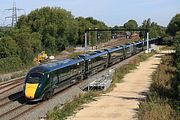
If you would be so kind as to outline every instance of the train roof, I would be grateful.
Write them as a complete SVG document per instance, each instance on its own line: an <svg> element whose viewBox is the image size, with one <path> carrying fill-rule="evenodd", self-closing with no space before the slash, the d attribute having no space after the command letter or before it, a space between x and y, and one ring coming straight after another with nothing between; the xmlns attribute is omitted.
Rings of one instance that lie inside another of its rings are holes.
<svg viewBox="0 0 180 120"><path fill-rule="evenodd" d="M106 49L105 50L109 51L107 52L112 52L120 50L124 48L123 46L114 46L114 47Z"/></svg>
<svg viewBox="0 0 180 120"><path fill-rule="evenodd" d="M133 45L132 43L127 43L129 44L125 44L125 48L129 47Z"/></svg>
<svg viewBox="0 0 180 120"><path fill-rule="evenodd" d="M79 57L85 59L85 60L94 58L108 53L107 51L103 50L99 50L97 51L91 51L85 54L79 55Z"/></svg>
<svg viewBox="0 0 180 120"><path fill-rule="evenodd" d="M30 72L42 72L42 73L54 71L58 69L66 67L72 65L79 63L83 61L85 61L81 58L72 58L70 59L66 59L62 61L56 60L58 61L53 61L49 63L44 64L40 64L40 65L35 67L30 70Z"/></svg>
<svg viewBox="0 0 180 120"><path fill-rule="evenodd" d="M135 45L143 43L143 41L136 41L132 43L136 44Z"/></svg>

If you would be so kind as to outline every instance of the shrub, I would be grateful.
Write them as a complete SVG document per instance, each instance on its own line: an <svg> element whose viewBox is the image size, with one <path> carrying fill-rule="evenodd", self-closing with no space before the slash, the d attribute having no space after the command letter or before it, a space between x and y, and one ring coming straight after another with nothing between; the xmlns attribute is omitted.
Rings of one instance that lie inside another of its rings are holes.
<svg viewBox="0 0 180 120"><path fill-rule="evenodd" d="M178 106L177 93L175 89L173 84L176 84L173 82L176 82L176 69L172 61L172 56L168 55L170 56L163 56L162 61L158 68L153 74L152 76L153 82L151 85L150 90L147 94L147 99L146 97L145 101L141 102L139 106L138 116L139 120L174 120L178 119L179 115L178 114Z"/></svg>
<svg viewBox="0 0 180 120"><path fill-rule="evenodd" d="M22 69L22 62L20 58L18 57L6 57L8 58L4 58L0 59L0 73L14 72L15 71L20 70L21 67Z"/></svg>

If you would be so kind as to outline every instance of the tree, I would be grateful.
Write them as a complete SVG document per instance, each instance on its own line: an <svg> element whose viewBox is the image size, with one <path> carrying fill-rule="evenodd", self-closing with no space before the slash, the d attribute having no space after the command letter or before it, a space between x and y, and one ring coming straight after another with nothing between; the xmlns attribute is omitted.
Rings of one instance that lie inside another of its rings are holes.
<svg viewBox="0 0 180 120"><path fill-rule="evenodd" d="M38 53L41 52L42 48L42 42L41 44L42 36L38 33L35 32L31 34L30 39L30 40L32 47L34 53Z"/></svg>
<svg viewBox="0 0 180 120"><path fill-rule="evenodd" d="M142 26L140 26L140 28L144 28L149 29L149 32L150 38L154 38L159 36L164 37L166 35L165 31L165 27L163 27L159 25L155 22L151 22L151 20L149 17L148 19L143 21ZM140 32L140 37L146 36L144 32Z"/></svg>
<svg viewBox="0 0 180 120"><path fill-rule="evenodd" d="M19 49L18 51L18 45L16 44L16 40L15 42L11 37L2 37L0 40L0 58L4 58L12 56L18 56L19 52L18 53Z"/></svg>
<svg viewBox="0 0 180 120"><path fill-rule="evenodd" d="M82 17L78 17L79 18L76 18L77 23L78 21L78 30L79 28L78 33L78 39L77 43L79 44L83 44L84 42L84 33L85 29L93 28L93 26L91 22L86 19Z"/></svg>
<svg viewBox="0 0 180 120"><path fill-rule="evenodd" d="M175 61L176 65L176 66L179 72L180 72L180 31L176 32L176 33L174 45L176 50L175 59L176 63Z"/></svg>
<svg viewBox="0 0 180 120"><path fill-rule="evenodd" d="M168 25L167 29L167 33L168 33L173 36L175 36L177 31L180 31L180 14L176 14L176 16L174 16Z"/></svg>
<svg viewBox="0 0 180 120"><path fill-rule="evenodd" d="M34 56L33 50L31 42L31 34L26 32L24 33L19 33L14 35L14 38L20 48L20 57L22 61L25 65L31 65L33 60Z"/></svg>
<svg viewBox="0 0 180 120"><path fill-rule="evenodd" d="M79 32L78 30L79 39L77 43L79 44L83 44L84 42L84 33L85 29L101 29L108 28L104 23L95 19L91 17L83 18L84 17L79 17L75 19L78 21ZM89 33L90 37L90 41L91 45L95 45L96 44L97 34L98 33L92 32L91 32ZM98 39L99 41L103 41L102 39Z"/></svg>
<svg viewBox="0 0 180 120"><path fill-rule="evenodd" d="M64 9L56 7L51 7L53 8L47 7L42 7L44 8L34 10L29 14L26 16L21 16L17 24L17 28L21 29L21 26L25 26L31 29L31 32L35 32L40 34L42 37L41 41L42 45L46 48L43 49L47 49L52 52L53 50L55 53L55 50L61 50L64 48L58 48L61 46L57 46L62 43L66 43L66 45L65 47L70 45L74 45L77 43L78 37L78 22L75 20L73 15L68 11L67 11ZM46 43L51 43L54 45L52 50L49 48L47 47L51 47ZM54 40L52 41L47 41L49 40ZM55 40L55 44L54 42Z"/></svg>
<svg viewBox="0 0 180 120"><path fill-rule="evenodd" d="M124 24L124 28L131 29L133 29L138 28L138 25L136 21L134 20L129 20L128 22Z"/></svg>
<svg viewBox="0 0 180 120"><path fill-rule="evenodd" d="M45 52L46 50L48 54L52 54L56 52L57 48L56 41L55 37L52 36L48 34L46 34L44 40L44 42Z"/></svg>

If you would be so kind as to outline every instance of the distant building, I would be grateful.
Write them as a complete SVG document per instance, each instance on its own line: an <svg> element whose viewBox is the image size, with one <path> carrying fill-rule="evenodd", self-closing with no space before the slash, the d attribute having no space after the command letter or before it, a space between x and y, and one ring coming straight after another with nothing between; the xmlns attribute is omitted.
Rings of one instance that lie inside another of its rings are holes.
<svg viewBox="0 0 180 120"><path fill-rule="evenodd" d="M130 34L130 39L137 38L139 38L139 34L135 33L134 32L131 36Z"/></svg>
<svg viewBox="0 0 180 120"><path fill-rule="evenodd" d="M131 32L127 31L125 32L126 34L126 39L129 39L131 35Z"/></svg>

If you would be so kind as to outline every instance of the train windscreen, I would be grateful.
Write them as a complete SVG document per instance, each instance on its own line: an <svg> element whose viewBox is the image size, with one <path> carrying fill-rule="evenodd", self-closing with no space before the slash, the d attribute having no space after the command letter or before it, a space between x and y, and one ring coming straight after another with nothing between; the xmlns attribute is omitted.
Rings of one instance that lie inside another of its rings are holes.
<svg viewBox="0 0 180 120"><path fill-rule="evenodd" d="M30 73L30 75L28 75L26 82L29 83L39 83L41 78L43 75L44 74L38 73Z"/></svg>

